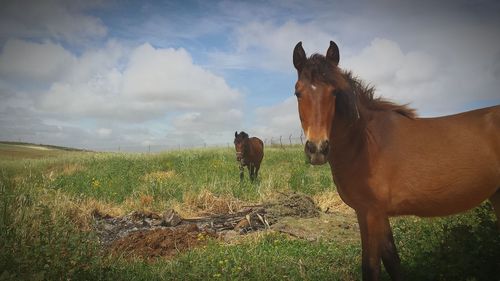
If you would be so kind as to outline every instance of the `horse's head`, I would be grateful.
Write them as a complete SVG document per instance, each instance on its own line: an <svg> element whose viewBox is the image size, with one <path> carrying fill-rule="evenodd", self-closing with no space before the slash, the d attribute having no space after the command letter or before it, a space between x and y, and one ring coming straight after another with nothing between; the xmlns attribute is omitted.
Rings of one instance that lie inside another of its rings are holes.
<svg viewBox="0 0 500 281"><path fill-rule="evenodd" d="M307 58L301 42L296 45L293 54L293 62L298 74L298 79L295 86L295 95L297 95L299 115L302 127L306 137L305 152L310 163L316 165L320 165L326 163L328 154L330 149L329 138L335 114L336 102L336 93L340 86L333 82L337 80L338 75L339 49L332 40L325 56L316 54Z"/></svg>
<svg viewBox="0 0 500 281"><path fill-rule="evenodd" d="M238 162L239 162L243 159L244 155L245 147L246 143L248 140L248 134L244 132L243 131L238 134L237 130L235 133L234 146L235 144L236 156Z"/></svg>

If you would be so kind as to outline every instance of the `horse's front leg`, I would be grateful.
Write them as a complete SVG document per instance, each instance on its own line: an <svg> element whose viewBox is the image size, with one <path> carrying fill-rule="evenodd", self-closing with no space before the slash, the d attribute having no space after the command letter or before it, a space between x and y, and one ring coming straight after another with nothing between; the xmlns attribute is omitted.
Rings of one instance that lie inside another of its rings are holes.
<svg viewBox="0 0 500 281"><path fill-rule="evenodd" d="M400 259L395 245L391 227L387 216L385 220L386 222L388 231L385 235L385 239L382 240L382 260L385 268L392 280L402 280L401 271Z"/></svg>
<svg viewBox="0 0 500 281"><path fill-rule="evenodd" d="M360 228L362 244L362 268L363 280L379 280L380 270L380 262L382 260L386 269L392 280L401 280L400 269L400 260L395 247L389 221L387 215L374 211L357 211L357 215Z"/></svg>
<svg viewBox="0 0 500 281"><path fill-rule="evenodd" d="M240 163L239 170L240 181L242 181L244 177L244 166L245 165L241 164Z"/></svg>
<svg viewBox="0 0 500 281"><path fill-rule="evenodd" d="M253 181L254 179L254 177L255 167L253 163L250 163L248 167L250 175L250 180Z"/></svg>

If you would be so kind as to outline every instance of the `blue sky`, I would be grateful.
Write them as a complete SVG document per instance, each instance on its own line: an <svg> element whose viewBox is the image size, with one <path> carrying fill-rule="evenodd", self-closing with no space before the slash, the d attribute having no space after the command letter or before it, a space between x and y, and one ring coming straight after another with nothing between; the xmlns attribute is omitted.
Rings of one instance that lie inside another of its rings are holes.
<svg viewBox="0 0 500 281"><path fill-rule="evenodd" d="M0 140L22 141L103 150L141 150L150 145L159 149L170 146L232 143L234 132L242 130L265 139L301 134L293 91L296 75L291 59L293 47L301 40L307 54L326 52L330 39L336 41L340 48L340 66L351 70L366 82L375 86L379 95L401 103L409 103L423 116L440 116L500 103L500 3L493 1L225 1L3 1L0 18Z"/></svg>

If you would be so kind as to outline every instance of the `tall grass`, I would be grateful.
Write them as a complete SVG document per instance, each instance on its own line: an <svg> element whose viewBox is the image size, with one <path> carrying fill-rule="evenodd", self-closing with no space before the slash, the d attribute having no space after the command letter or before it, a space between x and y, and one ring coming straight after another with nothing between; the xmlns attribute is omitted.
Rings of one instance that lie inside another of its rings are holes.
<svg viewBox="0 0 500 281"><path fill-rule="evenodd" d="M129 262L117 263L109 277L122 276L122 272L126 272L127 276L135 280L358 280L360 276L359 268L356 264L359 262L358 247L353 245L338 245L322 242L312 243L301 240L291 240L283 235L273 234L262 235L259 239L236 245L222 245L215 242L209 243L206 247L188 252L171 261L158 261L152 264L136 263L131 267Z"/></svg>
<svg viewBox="0 0 500 281"><path fill-rule="evenodd" d="M98 271L87 271L99 260L98 247L94 235L90 232L81 230L72 220L73 216L64 207L62 203L68 200L64 194L43 188L44 178L40 170L33 170L27 165L24 171L25 177L16 177L11 173L20 167L12 167L0 170L0 280L55 280L64 279L68 276L88 278Z"/></svg>
<svg viewBox="0 0 500 281"><path fill-rule="evenodd" d="M51 183L51 187L75 194L121 203L128 197L142 194L153 196L156 201L182 200L186 193L198 193L202 190L207 190L217 195L225 195L229 194L241 200L259 200L273 192L289 190L300 191L311 195L332 188L332 181L328 167L313 167L304 163L302 154L295 149L289 149L285 150L277 148L267 149L264 161L259 174L259 178L252 184L249 180L247 171L244 182L240 182L238 175L238 166L232 149L220 149L183 151L149 155L95 154L75 160L74 164L82 167L72 173L62 173Z"/></svg>
<svg viewBox="0 0 500 281"><path fill-rule="evenodd" d="M448 217L428 219L412 218L394 218L393 229L397 246L403 262L408 280L500 280L500 234L495 223L496 219L491 206L488 202L464 214Z"/></svg>
<svg viewBox="0 0 500 281"><path fill-rule="evenodd" d="M319 198L323 194L331 195L334 188L328 166L312 167L305 164L301 147L290 147L284 150L279 148L266 149L264 161L258 179L253 183L249 181L247 172L243 182L239 182L238 169L232 149L191 150L151 154L78 153L66 153L48 158L0 161L0 280L236 280L356 280L360 278L360 246L355 238L341 243L336 239L314 242L290 239L286 236L270 233L230 245L213 241L205 247L187 252L170 261L160 260L151 263L140 260L125 260L109 257L100 248L91 227L90 213L95 206L102 206L129 211L143 206L158 211L180 204L194 204L199 196L227 198L249 202L264 201L278 192L297 191ZM498 280L500 275L500 241L490 204L484 205L464 214L446 218L432 219L400 218L392 220L396 243L402 259L406 279L411 280Z"/></svg>

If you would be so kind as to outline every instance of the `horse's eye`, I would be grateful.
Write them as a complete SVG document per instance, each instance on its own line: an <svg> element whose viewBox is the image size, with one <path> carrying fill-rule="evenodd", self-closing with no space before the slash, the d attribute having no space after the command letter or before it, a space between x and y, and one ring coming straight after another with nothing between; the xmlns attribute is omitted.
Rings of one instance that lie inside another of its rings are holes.
<svg viewBox="0 0 500 281"><path fill-rule="evenodd" d="M295 96L298 98L300 98L301 94L299 91L295 91Z"/></svg>

